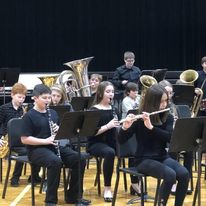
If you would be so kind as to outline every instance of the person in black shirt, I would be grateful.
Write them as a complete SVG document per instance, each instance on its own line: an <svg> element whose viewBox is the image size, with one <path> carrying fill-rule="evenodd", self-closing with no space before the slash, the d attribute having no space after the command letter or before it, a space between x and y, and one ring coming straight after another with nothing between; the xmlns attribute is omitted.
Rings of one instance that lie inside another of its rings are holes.
<svg viewBox="0 0 206 206"><path fill-rule="evenodd" d="M198 112L198 116L206 116L206 91L205 93L206 89L206 56L204 56L203 58L202 56L201 62L202 70L200 71L198 71L199 76L196 82L195 81L195 86L202 89L203 93L202 104L200 107L200 111Z"/></svg>
<svg viewBox="0 0 206 206"><path fill-rule="evenodd" d="M72 172L69 185L69 188L66 192L66 202L70 204L79 204L78 197L78 189L80 183L83 188L83 179L84 171L86 163L85 158L81 156L80 164L81 170L81 175L80 179L81 183L78 181L79 161L77 153L71 153L67 147L61 148L60 146L60 158L57 154L56 144L54 141L55 135L59 128L58 123L59 123L59 119L58 115L54 109L48 109L47 105L49 105L51 101L51 92L50 88L43 84L39 84L35 86L33 91L34 107L25 114L22 119L23 123L22 128L23 133L21 139L22 142L27 145L28 152L28 156L29 160L33 163L47 168L47 188L45 202L45 206L55 206L58 201L58 189L60 178L60 173L63 162L65 165L65 167L72 169ZM81 205L87 205L92 201L81 199ZM82 187L81 189L81 194L84 192Z"/></svg>
<svg viewBox="0 0 206 206"><path fill-rule="evenodd" d="M189 173L186 168L182 166L179 162L169 157L166 148L167 144L170 140L173 127L173 119L172 115L167 112L165 112L150 116L147 114L149 113L167 108L169 99L167 92L164 87L157 84L153 84L147 91L144 99L140 107L140 112L142 112L142 120L135 121L131 119L135 116L133 114L129 114L126 119L121 128L118 136L118 140L121 144L125 142L134 134L136 135L136 139L139 146L136 150L135 160L137 168L139 172L153 177L163 179L163 181L160 187L159 201L159 205L166 206L170 193L173 184L178 180L175 202L175 206L182 206L186 195L189 179Z"/></svg>
<svg viewBox="0 0 206 206"><path fill-rule="evenodd" d="M104 184L104 198L105 202L112 202L111 181L113 172L115 153L116 148L115 139L115 127L119 125L118 119L115 116L115 111L111 104L114 96L114 87L112 83L107 81L104 81L99 84L94 100L94 104L91 108L91 110L98 111L102 111L98 126L97 135L88 137L88 151L91 155L104 158L103 166Z"/></svg>
<svg viewBox="0 0 206 206"><path fill-rule="evenodd" d="M23 105L27 93L27 89L24 85L20 83L17 83L13 85L11 92L11 98L12 98L11 102L5 104L1 106L0 107L0 124L2 127L1 136L5 136L7 133L7 124L10 119L15 118L19 118L23 116L25 111L24 110ZM19 179L21 175L23 166L23 163L17 162L16 163L14 169L13 175L11 179L11 186L15 187L19 186ZM42 179L38 176L39 168L34 167L35 174L34 175L34 179L36 183L40 183ZM19 156L20 155L26 155L27 151L26 152L26 147L20 147L15 149ZM30 178L27 180L30 181Z"/></svg>
<svg viewBox="0 0 206 206"><path fill-rule="evenodd" d="M135 57L134 53L130 51L126 51L124 54L124 60L125 64L121 66L116 69L113 76L113 80L112 81L116 88L116 89L121 91L125 90L125 87L128 82L131 82L138 83L139 78L141 73L140 69L138 67L134 66L135 58Z"/></svg>

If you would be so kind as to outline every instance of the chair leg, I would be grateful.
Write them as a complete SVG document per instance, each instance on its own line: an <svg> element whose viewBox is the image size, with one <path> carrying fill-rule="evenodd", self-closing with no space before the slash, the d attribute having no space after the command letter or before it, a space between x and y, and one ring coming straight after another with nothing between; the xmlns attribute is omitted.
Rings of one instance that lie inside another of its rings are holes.
<svg viewBox="0 0 206 206"><path fill-rule="evenodd" d="M119 178L120 174L118 173L120 173L118 168L120 167L117 165L117 170L116 168L117 172L116 170L117 175L116 173L116 179L114 191L112 202L112 206L116 206L115 205L117 194L119 183ZM117 164L119 164L118 162Z"/></svg>
<svg viewBox="0 0 206 206"><path fill-rule="evenodd" d="M95 159L97 160L97 171L96 178L98 189L98 194L100 197L101 193L101 183L100 178L101 170L101 166L102 158L98 159L100 158Z"/></svg>
<svg viewBox="0 0 206 206"><path fill-rule="evenodd" d="M30 164L31 170L31 192L32 202L32 206L35 206L35 191L34 186L35 188L34 181L33 170L33 166L34 165Z"/></svg>
<svg viewBox="0 0 206 206"><path fill-rule="evenodd" d="M24 163L24 175L26 175L26 173L27 163Z"/></svg>
<svg viewBox="0 0 206 206"><path fill-rule="evenodd" d="M125 192L126 192L128 188L127 185L127 180L126 173L123 173L124 185ZM125 165L125 159L122 160L123 168L127 167Z"/></svg>
<svg viewBox="0 0 206 206"><path fill-rule="evenodd" d="M65 166L64 168L63 166L63 175L64 189L64 199L66 202L66 193L68 184L67 183L66 170Z"/></svg>
<svg viewBox="0 0 206 206"><path fill-rule="evenodd" d="M161 179L157 179L156 193L155 194L154 206L157 206L159 195L160 186L161 182Z"/></svg>
<svg viewBox="0 0 206 206"><path fill-rule="evenodd" d="M2 195L2 199L6 198L5 197L8 184L9 177L11 166L11 161L8 157L8 166L6 176L3 190Z"/></svg>

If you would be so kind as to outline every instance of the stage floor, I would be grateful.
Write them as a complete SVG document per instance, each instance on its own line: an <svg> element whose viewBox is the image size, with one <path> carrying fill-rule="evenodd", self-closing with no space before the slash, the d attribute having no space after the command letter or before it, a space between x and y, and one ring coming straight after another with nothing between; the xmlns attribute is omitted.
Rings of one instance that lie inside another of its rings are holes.
<svg viewBox="0 0 206 206"><path fill-rule="evenodd" d="M0 198L0 206L9 206L7 205L16 206L14 205L23 206L27 206L31 205L31 193L30 186L27 181L29 174L29 167L28 165L26 175L22 175L21 178L19 187L11 187L9 182L7 190L6 198L4 199ZM90 160L89 169L85 169L84 188L84 198L92 200L92 205L99 206L108 206L112 203L105 203L102 196L100 197L98 196L97 187L94 186L94 183L96 171L96 163L93 159ZM125 206L130 199L135 197L129 194L129 192L124 192L123 177L121 174L117 199L116 204L118 206ZM39 194L39 186L35 186L35 198L36 206L44 206L45 193ZM206 180L204 180L204 175L202 175L201 180L201 204L206 206ZM156 186L156 179L148 178L147 185L148 183L148 194L154 197L154 194ZM69 205L64 202L63 186L62 179L60 185L58 192L59 199L58 206ZM7 161L3 159L3 183L0 183L0 193L2 196L3 184L5 179L5 175L7 167ZM185 201L184 206L191 206L193 201L193 197L194 191L192 195L187 195ZM170 196L168 203L168 206L174 205L174 196ZM194 179L194 185L196 184L197 176L197 172L193 171ZM114 171L113 178L113 182L112 186L114 187L116 177L115 170ZM144 206L152 206L154 202L146 202ZM103 193L103 178L101 173L101 188ZM128 175L127 176L128 188L130 185L130 179ZM139 203L133 205L140 205ZM13 167L11 173L11 175L13 171ZM15 164L13 162L12 166Z"/></svg>

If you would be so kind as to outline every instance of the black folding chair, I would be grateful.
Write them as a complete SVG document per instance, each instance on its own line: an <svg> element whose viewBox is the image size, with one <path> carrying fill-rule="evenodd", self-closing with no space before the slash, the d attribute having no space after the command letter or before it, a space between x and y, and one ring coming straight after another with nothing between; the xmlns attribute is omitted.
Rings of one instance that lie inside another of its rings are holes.
<svg viewBox="0 0 206 206"><path fill-rule="evenodd" d="M34 185L34 181L32 173L33 173L33 166L29 160L27 155L22 156L18 156L14 151L15 151L15 148L22 147L26 146L22 144L21 139L21 133L22 119L18 118L14 118L10 120L7 125L8 137L9 145L8 164L7 171L5 180L4 185L2 196L3 200L5 198L8 184L9 177L11 166L11 160L16 161L24 163L29 163L31 167L31 190L32 202L32 206L36 205L35 204Z"/></svg>
<svg viewBox="0 0 206 206"><path fill-rule="evenodd" d="M142 197L138 198L141 202L141 206L144 206L144 201L147 201L148 197L147 196L147 189L146 182L147 182L146 178L147 176L146 175L139 172L138 171L136 167L125 167L125 165L121 166L125 158L130 158L134 157L135 152L137 147L136 137L134 136L127 141L127 142L123 144L119 144L117 140L117 157L116 176L116 180L113 198L112 205L113 206L115 205L117 194L119 182L120 174L120 172L123 172L123 174L128 174L139 177L138 178L141 186L141 196ZM158 196L159 192L159 189L161 181L159 178L157 182L156 194L154 200L154 205L157 205ZM127 203L134 203L134 201L133 200L137 201L137 198L134 198Z"/></svg>

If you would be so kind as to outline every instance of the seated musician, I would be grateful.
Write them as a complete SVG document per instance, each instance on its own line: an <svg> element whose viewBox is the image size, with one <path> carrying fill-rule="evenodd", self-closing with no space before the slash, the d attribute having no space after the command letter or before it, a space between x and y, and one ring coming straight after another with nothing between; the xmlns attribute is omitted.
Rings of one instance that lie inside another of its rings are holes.
<svg viewBox="0 0 206 206"><path fill-rule="evenodd" d="M4 104L0 106L0 124L2 128L0 136L5 136L7 133L7 124L10 119L15 118L19 118L23 116L25 111L24 112L23 104L25 100L27 92L27 89L23 84L19 83L15 83L12 88L11 93L11 98L12 98L11 102ZM16 187L20 186L19 185L19 181L22 171L23 167L23 163L19 162L16 162L11 180L11 186ZM34 179L35 183L39 183L41 182L41 178L39 177L38 173L40 169L39 167L34 167ZM15 152L19 155L26 155L27 153L26 148L24 147L20 147L15 149ZM29 176L28 182L31 182L30 178Z"/></svg>
<svg viewBox="0 0 206 206"><path fill-rule="evenodd" d="M140 106L140 111L144 113L142 115L142 120L137 120L135 123L133 119L134 115L129 113L120 130L118 137L118 141L122 143L126 142L134 133L136 136L137 144L142 146L136 149L135 163L139 172L156 178L162 179L163 181L160 187L160 191L158 199L159 204L157 205L166 206L170 193L173 184L178 181L177 187L177 191L174 206L182 206L186 195L188 184L189 178L189 174L186 168L182 166L179 162L169 157L166 148L167 144L170 140L173 129L173 119L172 115L167 112L159 113L151 116L147 114L149 113L167 108L169 99L167 92L164 87L163 87L158 84L153 84L146 92L145 97Z"/></svg>
<svg viewBox="0 0 206 206"><path fill-rule="evenodd" d="M80 183L78 176L79 166L78 168L79 163L78 154L70 149L69 147L60 147L58 151L56 143L54 141L56 132L58 131L58 116L56 112L52 109L48 109L47 105L49 105L51 101L51 92L50 88L43 84L39 84L34 87L33 94L33 98L35 102L33 109L29 110L23 117L23 129L22 127L23 134L21 138L22 142L27 145L28 153L29 160L33 163L47 168L47 188L45 202L45 206L55 206L58 200L57 193L59 185L60 177L60 173L63 163L67 167L71 169L71 176L69 186L69 188L66 192L66 202L70 204L74 204L81 203L81 205L88 205L91 201L83 199L78 200L79 184L81 184L81 197L83 192L83 179L86 161L82 156L80 162L81 172ZM60 151L60 157L57 155Z"/></svg>
<svg viewBox="0 0 206 206"><path fill-rule="evenodd" d="M206 56L204 56L203 58L202 56L201 62L202 70L200 71L198 71L199 76L196 82L195 81L195 86L202 89L203 93L202 103L200 107L200 109L198 113L198 116L206 116L206 91L205 93L206 89Z"/></svg>
<svg viewBox="0 0 206 206"><path fill-rule="evenodd" d="M98 74L92 74L90 77L89 82L91 89L92 96L94 96L96 94L97 88L100 83L102 80L102 75Z"/></svg>
<svg viewBox="0 0 206 206"><path fill-rule="evenodd" d="M179 118L178 113L177 113L175 104L172 101L172 97L174 93L173 92L173 87L171 83L166 80L163 80L158 83L165 88L168 94L169 99L170 111L170 112L175 120L176 121L177 118ZM190 152L182 152L181 154L183 155L184 159L183 163L184 167L188 170L190 174L190 178L192 177L192 173L193 157L193 153L192 151ZM179 154L177 153L171 153L170 151L169 155L174 159L177 160ZM171 191L171 194L174 195L176 194L176 184L174 184ZM192 194L192 190L189 188L188 187L187 194ZM175 121L174 123L175 125Z"/></svg>

